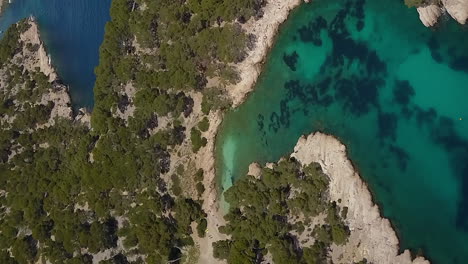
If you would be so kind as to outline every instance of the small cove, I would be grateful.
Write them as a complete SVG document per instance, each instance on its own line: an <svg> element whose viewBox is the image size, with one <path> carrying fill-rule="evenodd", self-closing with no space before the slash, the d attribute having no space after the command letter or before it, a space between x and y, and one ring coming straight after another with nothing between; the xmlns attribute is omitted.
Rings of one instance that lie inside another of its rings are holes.
<svg viewBox="0 0 468 264"><path fill-rule="evenodd" d="M436 29L427 29L420 23L416 10L406 8L401 1L378 2L374 1L323 1L317 0L294 11L283 26L254 91L243 105L226 116L217 139L217 170L222 189L227 189L235 179L246 173L249 164L256 161L262 163L274 161L291 152L299 137L317 130L337 136L348 148L349 156L369 186L377 203L381 205L383 215L391 220L400 236L402 249L410 248L416 253L420 250L435 263L465 263L468 258L468 164L468 96L468 30L446 18Z"/></svg>
<svg viewBox="0 0 468 264"><path fill-rule="evenodd" d="M82 107L93 108L93 89L95 80L94 69L99 63L99 47L103 40L105 23L110 20L109 11L111 0L101 0L97 1L85 0L76 1L70 0L50 0L46 1L34 0L13 0L0 15L0 31L4 31L12 24L32 15L37 18L42 38L52 59L53 64L62 80L69 86L74 107Z"/></svg>

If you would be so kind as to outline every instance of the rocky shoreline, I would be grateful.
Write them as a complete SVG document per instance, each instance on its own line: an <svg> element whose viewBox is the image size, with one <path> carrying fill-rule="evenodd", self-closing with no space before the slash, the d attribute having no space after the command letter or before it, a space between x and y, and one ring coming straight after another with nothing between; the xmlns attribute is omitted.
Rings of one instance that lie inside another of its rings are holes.
<svg viewBox="0 0 468 264"><path fill-rule="evenodd" d="M20 64L30 71L33 71L37 68L48 77L52 87L47 91L49 92L43 94L39 103L45 105L51 102L54 104L50 117L48 125L53 125L56 117L78 121L90 127L90 123L91 113L87 110L83 108L78 110L76 117L73 113L72 103L69 91L69 87L61 81L55 69L52 64L52 60L49 54L47 53L45 45L42 41L38 25L34 17L30 17L27 21L30 28L20 35L20 40L23 44L23 51L18 55L17 64ZM36 47L33 51L27 48L28 46Z"/></svg>
<svg viewBox="0 0 468 264"><path fill-rule="evenodd" d="M264 12L262 17L259 20L251 19L244 24L243 27L247 34L252 34L256 36L256 40L255 47L248 53L247 58L237 65L236 68L240 75L240 82L227 89L231 98L233 103L233 107L236 107L245 101L247 94L252 91L257 80L261 72L263 63L274 42L276 36L280 26L288 17L291 11L303 2L310 2L307 0L269 0L263 10Z"/></svg>
<svg viewBox="0 0 468 264"><path fill-rule="evenodd" d="M20 56L24 59L19 60L24 67L30 71L34 71L37 67L45 75L49 78L49 82L52 84L52 88L42 96L40 103L45 105L51 101L54 105L51 114L49 123L53 125L55 117L62 117L68 119L72 119L73 115L72 113L71 100L68 87L59 80L56 72L51 63L51 59L47 52L44 44L41 38L40 32L35 18L30 17L27 22L30 28L20 35L20 39L23 43L23 50ZM36 48L32 50L28 49L28 45Z"/></svg>
<svg viewBox="0 0 468 264"><path fill-rule="evenodd" d="M324 171L330 178L329 198L341 206L348 208L346 222L350 229L351 233L348 243L342 246L333 245L331 255L334 263L350 263L359 261L365 258L370 263L390 264L394 263L407 264L426 264L430 262L422 257L418 257L412 260L409 250L405 250L402 254L399 254L399 242L396 234L388 219L381 217L379 207L373 203L372 196L366 184L355 170L347 156L346 147L335 137L318 132L307 136L301 136L291 156L297 159L303 166L315 162L319 163Z"/></svg>
<svg viewBox="0 0 468 264"><path fill-rule="evenodd" d="M447 13L454 19L459 23L463 25L468 21L468 1L464 0L443 0L439 2L432 1L425 5L417 8L417 12L419 13L419 17L422 23L427 27L431 27L437 24L440 18L443 14Z"/></svg>

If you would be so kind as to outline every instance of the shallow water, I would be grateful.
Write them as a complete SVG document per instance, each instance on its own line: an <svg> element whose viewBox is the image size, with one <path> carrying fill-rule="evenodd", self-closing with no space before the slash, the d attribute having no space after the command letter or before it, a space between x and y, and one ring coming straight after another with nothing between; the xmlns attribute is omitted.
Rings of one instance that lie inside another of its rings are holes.
<svg viewBox="0 0 468 264"><path fill-rule="evenodd" d="M93 107L93 88L95 80L94 69L99 61L99 47L103 40L105 23L110 19L109 11L111 0L49 0L45 1L37 0L13 0L0 16L0 31L4 31L12 24L31 15L35 16L38 20L42 38L51 56L53 64L64 82L70 86L70 92L74 106L83 107Z"/></svg>
<svg viewBox="0 0 468 264"><path fill-rule="evenodd" d="M217 140L218 170L222 189L228 188L233 180L246 173L249 164L255 161L263 163L276 160L291 152L299 137L315 131L321 131L338 136L348 147L349 156L374 193L375 199L382 207L384 216L390 218L397 230L403 249L410 248L416 253L420 250L435 263L468 263L468 30L446 18L436 29L427 29L419 22L416 10L406 8L401 1L360 1L316 0L295 10L282 28L255 90L245 103L226 117Z"/></svg>

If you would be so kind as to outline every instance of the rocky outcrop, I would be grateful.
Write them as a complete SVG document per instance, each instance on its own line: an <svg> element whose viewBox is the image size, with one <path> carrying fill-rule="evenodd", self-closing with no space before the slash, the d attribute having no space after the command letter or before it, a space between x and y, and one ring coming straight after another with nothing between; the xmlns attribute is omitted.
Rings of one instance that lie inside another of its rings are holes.
<svg viewBox="0 0 468 264"><path fill-rule="evenodd" d="M34 18L32 17L28 19L29 28L24 32L20 36L20 41L24 43L22 52L18 54L14 57L21 57L17 60L29 71L33 71L37 68L48 77L51 82L57 79L57 75L54 69L51 64L51 60L49 56L46 51L45 46L41 40L38 26Z"/></svg>
<svg viewBox="0 0 468 264"><path fill-rule="evenodd" d="M346 147L334 137L320 133L311 134L300 138L291 156L296 158L303 165L317 162L321 165L323 170L330 178L329 198L341 207L348 207L347 217L345 221L352 232L346 245L342 246L333 245L331 255L334 263L350 263L357 262L365 258L369 263L390 264L426 264L430 262L421 257L412 260L408 249L399 255L399 241L388 219L381 218L378 206L373 203L371 193L348 159L346 153Z"/></svg>
<svg viewBox="0 0 468 264"><path fill-rule="evenodd" d="M465 24L467 22L468 18L468 0L442 0L442 2L445 8L452 18L454 18L457 22L461 24Z"/></svg>
<svg viewBox="0 0 468 264"><path fill-rule="evenodd" d="M454 19L461 24L465 24L468 19L468 0L442 0L441 2L437 1L431 1L427 4L423 6L417 8L421 22L427 27L431 27L435 25L438 21L440 16L445 12L446 12Z"/></svg>
<svg viewBox="0 0 468 264"><path fill-rule="evenodd" d="M235 107L244 101L245 96L251 91L261 71L262 64L273 42L279 27L287 18L291 10L301 4L304 0L269 0L263 10L263 16L259 19L252 18L242 26L247 34L256 36L256 43L245 59L240 63L235 66L240 75L240 82L227 89Z"/></svg>
<svg viewBox="0 0 468 264"><path fill-rule="evenodd" d="M91 128L91 112L90 112L85 108L81 108L78 110L78 114L75 117L75 121L77 121L85 125L89 128Z"/></svg>
<svg viewBox="0 0 468 264"><path fill-rule="evenodd" d="M419 17L422 22L426 27L430 27L435 25L438 21L439 18L442 14L442 8L435 4L431 4L423 7L418 7L417 10L419 14Z"/></svg>
<svg viewBox="0 0 468 264"><path fill-rule="evenodd" d="M35 19L31 17L28 20L29 28L20 35L20 41L23 42L23 48L22 52L16 55L14 59L26 69L29 71L34 72L38 68L44 75L48 77L51 84L51 88L47 92L43 94L39 103L46 105L50 102L54 103L48 125L53 125L55 117L61 117L71 119L73 115L72 114L71 99L69 95L68 87L59 80L56 72L51 63L50 57L47 53L44 44L41 40L39 29Z"/></svg>

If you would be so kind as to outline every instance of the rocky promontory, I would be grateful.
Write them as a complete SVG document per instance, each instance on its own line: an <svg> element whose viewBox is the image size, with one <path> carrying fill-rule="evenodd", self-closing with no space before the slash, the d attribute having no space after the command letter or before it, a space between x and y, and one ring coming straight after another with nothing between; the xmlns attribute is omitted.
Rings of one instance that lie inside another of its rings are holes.
<svg viewBox="0 0 468 264"><path fill-rule="evenodd" d="M346 147L338 140L332 136L319 133L308 135L300 138L291 156L295 158L303 165L307 165L316 162L320 164L324 172L330 179L329 199L344 207L348 208L347 218L344 220L350 229L350 236L348 241L344 246L333 245L331 254L333 263L355 263L364 258L370 263L391 264L397 263L402 264L421 264L430 262L421 257L412 260L410 253L407 249L399 255L399 241L388 219L381 217L379 207L373 203L371 194L367 186L356 172L346 154Z"/></svg>
<svg viewBox="0 0 468 264"><path fill-rule="evenodd" d="M54 105L50 118L53 119L56 117L71 118L72 116L71 99L68 92L68 87L59 80L56 72L51 63L50 55L47 54L44 43L42 42L38 26L34 18L29 18L28 22L29 28L28 30L21 34L20 39L23 43L23 50L21 54L22 60L22 64L30 71L38 70L48 77L51 87L47 92L42 95L40 104L46 104L51 101ZM27 47L35 47L31 49Z"/></svg>
<svg viewBox="0 0 468 264"><path fill-rule="evenodd" d="M62 83L51 63L51 59L47 52L44 44L41 39L40 32L36 21L32 16L26 20L18 23L9 32L5 32L5 37L14 43L14 38L17 38L17 46L3 64L0 70L0 87L3 94L14 102L16 109L12 114L24 110L25 105L34 107L39 106L45 107L49 113L48 121L45 125L53 125L56 118L73 119L71 100L69 93L68 86ZM24 82L18 81L12 77L18 74L22 74Z"/></svg>

